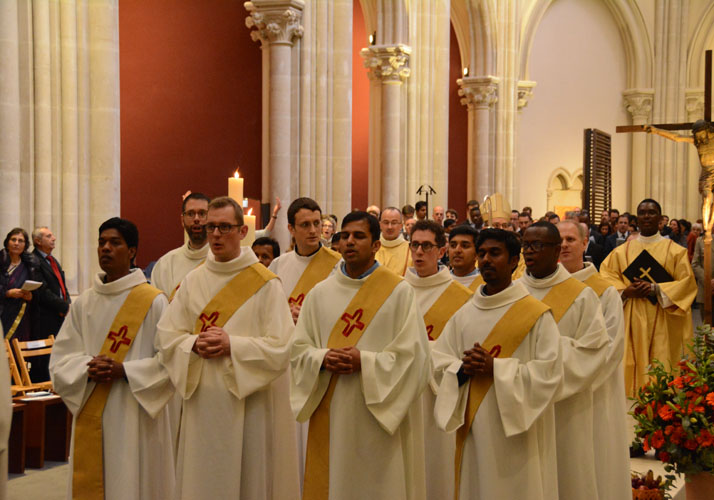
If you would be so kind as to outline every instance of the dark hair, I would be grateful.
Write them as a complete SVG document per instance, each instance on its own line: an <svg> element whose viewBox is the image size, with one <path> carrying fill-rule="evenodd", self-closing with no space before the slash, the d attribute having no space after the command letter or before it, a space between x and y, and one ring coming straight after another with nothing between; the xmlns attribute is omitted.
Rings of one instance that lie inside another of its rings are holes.
<svg viewBox="0 0 714 500"><path fill-rule="evenodd" d="M415 210L418 211L423 207L424 208L428 207L426 201L421 200L421 201L416 202L415 206Z"/></svg>
<svg viewBox="0 0 714 500"><path fill-rule="evenodd" d="M472 227L471 225L467 224L460 224L452 229L449 234L449 241L451 241L455 236L460 235L464 235L472 237L474 245L475 247L479 232Z"/></svg>
<svg viewBox="0 0 714 500"><path fill-rule="evenodd" d="M295 216L298 211L302 209L306 209L310 211L316 211L320 212L320 216L322 216L322 212L320 207L316 201L310 198L306 197L301 197L296 199L290 204L288 208L287 215L288 222L291 226L295 226Z"/></svg>
<svg viewBox="0 0 714 500"><path fill-rule="evenodd" d="M661 206L656 200L650 198L646 198L641 201L637 206L638 209L642 204L646 203L650 203L654 204L657 208L660 216L663 216Z"/></svg>
<svg viewBox="0 0 714 500"><path fill-rule="evenodd" d="M435 240L437 247L442 248L446 243L446 236L443 227L438 223L432 220L424 219L422 220L418 220L411 229L410 234L410 239L414 232L419 230L432 232L435 236Z"/></svg>
<svg viewBox="0 0 714 500"><path fill-rule="evenodd" d="M452 219L445 219L444 222L443 226L444 228L445 229L455 224L456 224L456 220Z"/></svg>
<svg viewBox="0 0 714 500"><path fill-rule="evenodd" d="M28 233L23 229L19 227L15 227L8 233L4 241L3 245L6 250L8 250L9 241L11 237L17 234L22 234L25 240L25 245L22 253L27 252L30 243Z"/></svg>
<svg viewBox="0 0 714 500"><path fill-rule="evenodd" d="M237 201L227 196L222 196L213 199L209 204L208 209L217 209L227 207L233 207L236 221L238 225L244 225L243 212L242 208Z"/></svg>
<svg viewBox="0 0 714 500"><path fill-rule="evenodd" d="M514 232L501 229L492 228L488 228L482 230L478 235L475 245L477 251L484 242L488 240L493 240L504 243L510 258L517 257L520 255L521 249L521 245L518 238Z"/></svg>
<svg viewBox="0 0 714 500"><path fill-rule="evenodd" d="M277 258L280 254L280 247L277 241L269 237L260 237L255 240L251 246L251 248L258 246L268 245L272 246L273 254L273 258Z"/></svg>
<svg viewBox="0 0 714 500"><path fill-rule="evenodd" d="M609 214L615 213L619 215L620 213L618 209L614 208L613 208L609 210Z"/></svg>
<svg viewBox="0 0 714 500"><path fill-rule="evenodd" d="M530 213L524 211L519 213L519 217L526 217L531 221L532 221L532 217Z"/></svg>
<svg viewBox="0 0 714 500"><path fill-rule="evenodd" d="M345 216L342 221L341 229L344 229L347 224L363 220L367 222L372 239L372 242L379 240L380 236L380 229L379 222L376 217L364 211L352 211Z"/></svg>
<svg viewBox="0 0 714 500"><path fill-rule="evenodd" d="M467 202L467 207L471 207L474 206L479 207L480 205L478 201L474 199L472 199Z"/></svg>
<svg viewBox="0 0 714 500"><path fill-rule="evenodd" d="M545 221L538 221L531 225L528 229L535 228L544 228L547 230L548 236L550 236L554 242L561 242L562 239L556 225L552 224L551 222Z"/></svg>
<svg viewBox="0 0 714 500"><path fill-rule="evenodd" d="M608 229L607 235L612 234L612 227L608 222L604 222L604 221L600 223L598 227L599 232L602 233L602 231L601 231L603 227L607 227Z"/></svg>
<svg viewBox="0 0 714 500"><path fill-rule="evenodd" d="M340 239L340 232L335 232L335 235L334 233L331 240L331 244L334 245L338 243Z"/></svg>
<svg viewBox="0 0 714 500"><path fill-rule="evenodd" d="M415 209L412 205L408 204L407 204L402 207L401 211L402 213L405 217L413 215L415 211Z"/></svg>
<svg viewBox="0 0 714 500"><path fill-rule="evenodd" d="M459 214L458 213L455 209L451 208L449 208L446 212L446 214L452 214L456 217L454 218L457 219L459 218Z"/></svg>
<svg viewBox="0 0 714 500"><path fill-rule="evenodd" d="M683 227L683 232L687 232L691 231L692 224L687 220L685 219L679 219L679 223L680 227Z"/></svg>
<svg viewBox="0 0 714 500"><path fill-rule="evenodd" d="M114 217L107 220L100 225L98 233L100 237L103 231L110 229L116 229L120 234L129 248L134 248L138 251L139 235L137 227L132 221L118 217ZM133 257L130 263L133 268L135 264L135 260Z"/></svg>
<svg viewBox="0 0 714 500"><path fill-rule="evenodd" d="M210 204L211 200L207 195L197 192L193 193L193 192L184 198L184 199L182 203L182 213L185 212L185 209L188 201L193 200L201 200L205 201Z"/></svg>

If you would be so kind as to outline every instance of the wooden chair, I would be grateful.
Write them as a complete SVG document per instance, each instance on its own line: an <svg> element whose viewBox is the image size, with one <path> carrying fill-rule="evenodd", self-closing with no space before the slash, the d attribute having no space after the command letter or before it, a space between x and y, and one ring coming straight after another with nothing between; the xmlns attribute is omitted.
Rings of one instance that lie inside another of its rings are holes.
<svg viewBox="0 0 714 500"><path fill-rule="evenodd" d="M13 345L18 362L23 384L32 388L32 390L52 390L52 385L51 380L32 383L27 366L27 359L38 356L51 354L53 343L54 345L54 336L50 335L47 339L22 342L12 338Z"/></svg>
<svg viewBox="0 0 714 500"><path fill-rule="evenodd" d="M9 341L6 338L4 341L8 360L11 378L11 395L14 396L18 395L23 396L28 388L23 383L11 350Z"/></svg>

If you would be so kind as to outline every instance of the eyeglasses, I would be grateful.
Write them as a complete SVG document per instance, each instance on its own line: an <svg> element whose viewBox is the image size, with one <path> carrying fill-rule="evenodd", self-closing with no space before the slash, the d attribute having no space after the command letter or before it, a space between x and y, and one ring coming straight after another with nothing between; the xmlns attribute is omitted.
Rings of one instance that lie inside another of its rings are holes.
<svg viewBox="0 0 714 500"><path fill-rule="evenodd" d="M206 231L210 234L214 233L217 228L221 234L226 234L230 232L234 227L241 227L241 224L234 224L223 223L219 224L205 224Z"/></svg>
<svg viewBox="0 0 714 500"><path fill-rule="evenodd" d="M193 219L197 217L200 219L205 220L207 217L207 211L203 210L193 211L195 210L190 210L186 212L183 212L183 216L186 218Z"/></svg>
<svg viewBox="0 0 714 500"><path fill-rule="evenodd" d="M438 246L428 241L422 242L412 241L409 246L411 250L416 251L421 245L421 247L424 252L428 252L437 247Z"/></svg>
<svg viewBox="0 0 714 500"><path fill-rule="evenodd" d="M536 240L531 242L523 241L521 246L524 253L526 251L531 248L533 251L538 252L542 251L544 247L549 246L559 246L561 243L548 242L544 242Z"/></svg>

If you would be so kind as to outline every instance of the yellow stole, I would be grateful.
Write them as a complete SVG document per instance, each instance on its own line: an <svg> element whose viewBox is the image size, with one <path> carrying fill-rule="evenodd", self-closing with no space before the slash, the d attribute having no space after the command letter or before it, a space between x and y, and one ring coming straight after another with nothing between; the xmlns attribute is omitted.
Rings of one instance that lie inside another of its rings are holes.
<svg viewBox="0 0 714 500"><path fill-rule="evenodd" d="M28 302L24 301L17 315L10 328L5 336L5 339L10 340L13 336L23 317L26 310L27 303Z"/></svg>
<svg viewBox="0 0 714 500"><path fill-rule="evenodd" d="M113 382L97 383L75 421L72 490L74 499L104 499L104 481L102 416ZM131 346L155 298L163 292L146 283L134 287L129 293L113 321L108 334L99 353L121 363Z"/></svg>
<svg viewBox="0 0 714 500"><path fill-rule="evenodd" d="M555 321L557 324L565 313L573 303L577 297L586 287L584 283L572 277L552 287L551 289L541 301L551 308Z"/></svg>
<svg viewBox="0 0 714 500"><path fill-rule="evenodd" d="M480 344L494 357L507 358L512 356L525 337L533 327L538 318L548 310L548 306L529 295L515 302L495 325L485 340ZM464 423L457 431L456 440L455 467L455 499L458 499L463 451L464 445L480 405L493 383L493 376L472 377L469 384L467 404Z"/></svg>
<svg viewBox="0 0 714 500"><path fill-rule="evenodd" d="M172 302L172 301L181 285L181 280L176 286L169 296L168 299L169 303ZM199 267L205 263L205 259L198 263L200 264L193 269L195 269Z"/></svg>
<svg viewBox="0 0 714 500"><path fill-rule="evenodd" d="M199 334L212 326L223 327L236 311L266 283L277 276L259 262L246 267L225 285L206 305L196 320L193 334Z"/></svg>
<svg viewBox="0 0 714 500"><path fill-rule="evenodd" d="M356 345L378 311L402 279L401 277L390 271L383 266L379 266L365 281L332 328L327 344L328 349L342 348ZM339 376L332 374L328 387L319 405L310 418L303 489L303 500L328 500L329 490L330 402Z"/></svg>
<svg viewBox="0 0 714 500"><path fill-rule="evenodd" d="M480 285L485 284L485 280L484 280L482 275L478 274L469 286L468 288L474 292L475 292Z"/></svg>
<svg viewBox="0 0 714 500"><path fill-rule="evenodd" d="M463 304L473 295L473 291L454 281L442 293L437 299L424 316L424 320L429 340L435 340L439 337L448 321Z"/></svg>
<svg viewBox="0 0 714 500"><path fill-rule="evenodd" d="M594 274L589 277L582 282L594 290L599 298L604 292L604 291L612 285L598 274Z"/></svg>
<svg viewBox="0 0 714 500"><path fill-rule="evenodd" d="M324 280L330 273L340 259L341 255L322 246L311 260L299 279L288 299L289 305L296 304L302 306L306 294L318 283Z"/></svg>

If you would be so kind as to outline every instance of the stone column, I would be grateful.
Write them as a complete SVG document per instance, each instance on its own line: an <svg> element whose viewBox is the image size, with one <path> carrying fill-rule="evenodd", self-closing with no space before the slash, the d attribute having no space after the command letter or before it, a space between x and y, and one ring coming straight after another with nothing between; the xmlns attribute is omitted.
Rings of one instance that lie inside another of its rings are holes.
<svg viewBox="0 0 714 500"><path fill-rule="evenodd" d="M296 196L296 188L291 181L291 135L292 113L291 98L292 86L292 47L295 39L302 36L303 29L300 23L304 2L300 0L273 1L267 0L255 0L244 4L250 14L246 19L246 27L256 29L251 34L254 41L260 41L267 46L270 70L269 81L263 81L263 86L269 86L269 167L270 201L278 197L287 205ZM287 229L287 210L281 210L275 228L274 235L284 252L289 248L290 238Z"/></svg>
<svg viewBox="0 0 714 500"><path fill-rule="evenodd" d="M400 206L406 195L401 174L404 169L404 124L403 115L406 111L402 106L402 84L410 75L409 62L411 48L402 44L393 45L371 46L362 50L361 54L365 61L365 66L369 68L373 76L381 82L381 144L379 168L369 169L381 178L381 200L370 200L370 203L378 203L380 207L387 206Z"/></svg>
<svg viewBox="0 0 714 500"><path fill-rule="evenodd" d="M492 112L494 105L498 100L498 87L499 79L491 76L483 77L466 77L456 80L460 88L458 93L463 97L460 102L468 108L467 182L467 199L483 200L485 196L491 194L495 191L493 181L494 157L491 145L492 132L491 127Z"/></svg>
<svg viewBox="0 0 714 500"><path fill-rule="evenodd" d="M651 178L650 171L647 167L647 133L633 133L632 138L630 180L630 193L627 205L631 211L636 210L636 204L651 194ZM649 122L653 105L654 93L653 89L627 89L623 94L625 107L632 117L632 125L644 125Z"/></svg>

